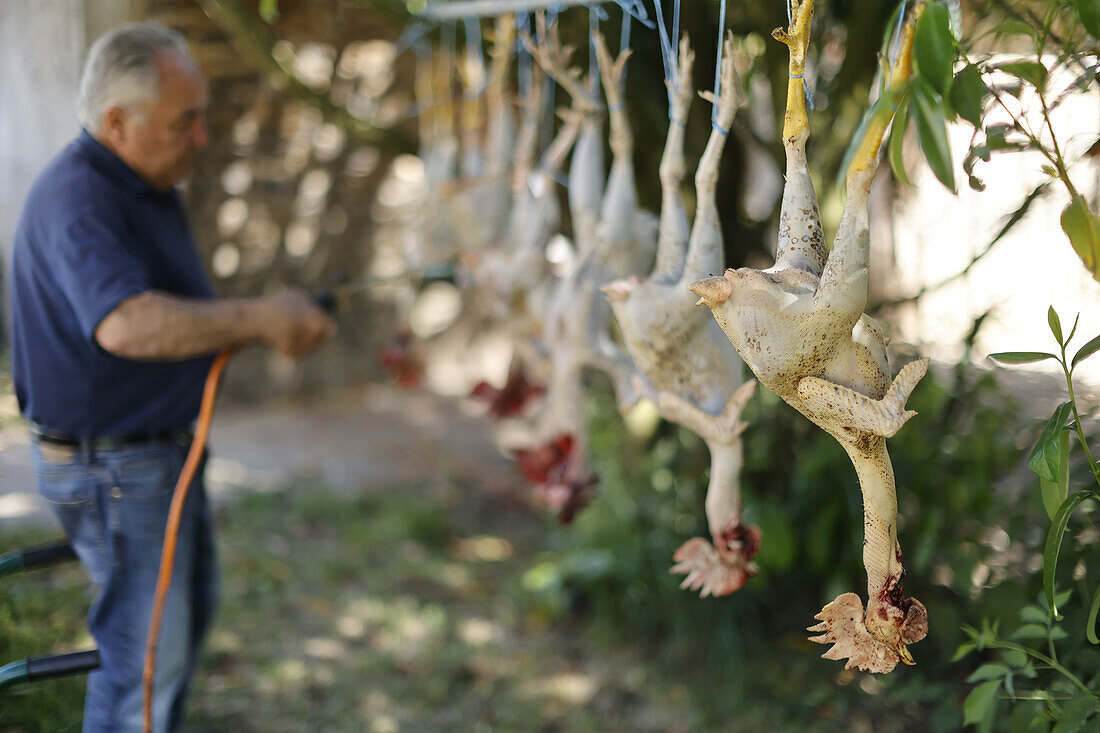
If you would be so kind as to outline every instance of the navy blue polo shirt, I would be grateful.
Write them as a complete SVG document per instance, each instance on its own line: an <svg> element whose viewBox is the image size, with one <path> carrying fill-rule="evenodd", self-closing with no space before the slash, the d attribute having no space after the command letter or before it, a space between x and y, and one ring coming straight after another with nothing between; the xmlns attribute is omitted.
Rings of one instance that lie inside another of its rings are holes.
<svg viewBox="0 0 1100 733"><path fill-rule="evenodd" d="M126 299L152 289L199 299L214 296L192 238L177 190L157 191L85 130L42 171L30 191L16 231L11 268L12 328L12 370L17 397L23 416L46 429L84 439L188 429L196 418L210 357L170 362L143 362L114 357L99 346L93 335L100 321Z"/></svg>

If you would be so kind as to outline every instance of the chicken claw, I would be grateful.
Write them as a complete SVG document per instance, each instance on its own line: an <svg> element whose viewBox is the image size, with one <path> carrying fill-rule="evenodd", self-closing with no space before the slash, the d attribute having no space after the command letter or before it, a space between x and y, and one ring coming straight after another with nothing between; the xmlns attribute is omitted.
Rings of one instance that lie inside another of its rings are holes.
<svg viewBox="0 0 1100 733"><path fill-rule="evenodd" d="M834 645L821 656L831 660L847 659L845 669L857 668L874 673L887 673L892 671L899 661L909 666L915 663L907 648L908 644L916 643L925 637L928 629L926 608L916 599L906 599L894 606L888 599L868 609L868 613L878 621L874 625L879 633L875 634L866 624L862 601L856 593L844 593L823 608L815 618L822 622L806 629L821 635L808 637L811 642Z"/></svg>
<svg viewBox="0 0 1100 733"><path fill-rule="evenodd" d="M675 564L669 572L687 574L680 585L680 589L699 590L702 597L727 595L741 588L750 577L758 572L758 566L750 560L759 548L761 535L756 527L738 524L722 534L718 546L698 537L685 542L674 554Z"/></svg>

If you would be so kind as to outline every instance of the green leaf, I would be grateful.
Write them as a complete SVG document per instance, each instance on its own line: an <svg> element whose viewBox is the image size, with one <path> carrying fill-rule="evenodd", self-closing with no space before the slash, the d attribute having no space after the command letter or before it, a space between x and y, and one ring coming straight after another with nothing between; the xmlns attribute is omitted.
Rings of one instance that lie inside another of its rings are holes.
<svg viewBox="0 0 1100 733"><path fill-rule="evenodd" d="M1069 343L1073 338L1076 332L1079 321L1080 316L1080 312L1078 312L1070 332L1066 337L1065 341L1063 345L1067 347Z"/></svg>
<svg viewBox="0 0 1100 733"><path fill-rule="evenodd" d="M1057 481L1061 455L1059 440L1065 426L1072 412L1072 405L1068 401L1058 406L1047 423L1038 441L1029 458L1028 467L1042 478L1052 482Z"/></svg>
<svg viewBox="0 0 1100 733"><path fill-rule="evenodd" d="M1058 439L1058 468L1057 475L1054 481L1050 481L1044 478L1040 477L1041 498L1049 519L1053 521L1060 506L1068 494L1069 458L1069 431L1064 429L1060 433Z"/></svg>
<svg viewBox="0 0 1100 733"><path fill-rule="evenodd" d="M907 104L901 104L898 109L893 120L888 141L888 158L891 169L896 179L906 185L912 185L904 166L903 154L904 140L909 121L909 110Z"/></svg>
<svg viewBox="0 0 1100 733"><path fill-rule="evenodd" d="M1064 345L1062 329L1059 317L1055 310L1054 311L1053 306L1048 306L1048 323L1051 330L1060 346Z"/></svg>
<svg viewBox="0 0 1100 733"><path fill-rule="evenodd" d="M887 106L888 95L883 93L865 113L852 136L843 156L841 164L838 170L838 184L843 190L844 180L856 150L860 147L873 118Z"/></svg>
<svg viewBox="0 0 1100 733"><path fill-rule="evenodd" d="M980 70L974 64L969 64L955 75L948 96L952 105L959 114L976 127L981 126L981 117L985 103L985 99L989 93L983 81Z"/></svg>
<svg viewBox="0 0 1100 733"><path fill-rule="evenodd" d="M1074 4L1081 22L1086 31L1095 39L1100 39L1100 4L1095 0L1074 0Z"/></svg>
<svg viewBox="0 0 1100 733"><path fill-rule="evenodd" d="M941 95L946 95L951 81L953 63L956 55L955 50L956 42L950 27L950 18L947 6L942 3L933 3L926 6L917 23L913 43L913 58L917 72L931 83L932 87Z"/></svg>
<svg viewBox="0 0 1100 733"><path fill-rule="evenodd" d="M1027 623L1035 623L1046 624L1049 618L1049 613L1044 609L1038 606L1032 604L1028 604L1021 609L1020 616L1021 620Z"/></svg>
<svg viewBox="0 0 1100 733"><path fill-rule="evenodd" d="M952 192L956 192L950 148L942 100L925 79L918 79L913 89L913 103L911 109L916 125L920 145L925 157L937 178Z"/></svg>
<svg viewBox="0 0 1100 733"><path fill-rule="evenodd" d="M1058 721L1050 733L1076 733L1090 728L1085 723L1099 707L1097 699L1091 692L1083 691L1078 691L1069 701L1062 704L1060 708Z"/></svg>
<svg viewBox="0 0 1100 733"><path fill-rule="evenodd" d="M280 17L279 6L279 0L260 0L259 7L259 13L262 19L268 24L272 24L278 21Z"/></svg>
<svg viewBox="0 0 1100 733"><path fill-rule="evenodd" d="M1014 640L1043 639L1047 638L1047 630L1045 625L1033 624L1025 624L1012 633L1010 638Z"/></svg>
<svg viewBox="0 0 1100 733"><path fill-rule="evenodd" d="M1100 496L1091 491L1082 490L1068 497L1060 507L1047 536L1043 554L1044 560L1043 575L1044 589L1048 605L1056 620L1060 620L1061 616L1058 612L1058 604L1054 589L1055 575L1063 537L1070 518L1074 510L1083 502L1091 498L1100 500Z"/></svg>
<svg viewBox="0 0 1100 733"><path fill-rule="evenodd" d="M1007 649L1002 652L1001 657L1008 665L1014 668L1019 669L1025 668L1029 664L1029 660L1027 654L1021 650L1013 649Z"/></svg>
<svg viewBox="0 0 1100 733"><path fill-rule="evenodd" d="M1004 364L1016 365L1032 363L1048 359L1057 359L1056 355L1045 352L998 352L989 355L989 358Z"/></svg>
<svg viewBox="0 0 1100 733"><path fill-rule="evenodd" d="M998 37L1002 37L1015 34L1028 36L1030 39L1034 39L1036 34L1036 28L1030 24L1023 21L1013 18L1002 21L998 24L994 31Z"/></svg>
<svg viewBox="0 0 1100 733"><path fill-rule="evenodd" d="M1075 250L1095 279L1100 280L1100 223L1089 209L1086 201L1080 195L1076 195L1062 212L1060 219L1061 226Z"/></svg>
<svg viewBox="0 0 1100 733"><path fill-rule="evenodd" d="M1087 622L1086 631L1086 636L1090 643L1096 645L1100 645L1100 640L1096 633L1096 624L1098 613L1100 610L1100 588L1099 586L1093 598Z"/></svg>
<svg viewBox="0 0 1100 733"><path fill-rule="evenodd" d="M1005 664L993 662L985 664L981 666L966 679L966 682L971 683L994 679L999 679L1011 674L1012 670Z"/></svg>
<svg viewBox="0 0 1100 733"><path fill-rule="evenodd" d="M968 695L964 703L964 725L976 724L982 721L992 712L996 693L1002 683L998 680L991 680L982 683L973 689Z"/></svg>
<svg viewBox="0 0 1100 733"><path fill-rule="evenodd" d="M1041 90L1045 83L1048 73L1046 67L1036 61L1017 61L992 64L993 67L1022 79L1026 81L1036 88Z"/></svg>
<svg viewBox="0 0 1100 733"><path fill-rule="evenodd" d="M955 662L960 660L976 650L976 645L972 642L965 642L959 645L950 661Z"/></svg>
<svg viewBox="0 0 1100 733"><path fill-rule="evenodd" d="M1100 349L1100 335L1098 335L1087 343L1076 353L1071 362L1071 367L1075 366L1080 362L1087 358Z"/></svg>
<svg viewBox="0 0 1100 733"><path fill-rule="evenodd" d="M1049 634L1052 641L1057 641L1062 640L1068 637L1068 633L1061 626L1055 625L1050 630Z"/></svg>

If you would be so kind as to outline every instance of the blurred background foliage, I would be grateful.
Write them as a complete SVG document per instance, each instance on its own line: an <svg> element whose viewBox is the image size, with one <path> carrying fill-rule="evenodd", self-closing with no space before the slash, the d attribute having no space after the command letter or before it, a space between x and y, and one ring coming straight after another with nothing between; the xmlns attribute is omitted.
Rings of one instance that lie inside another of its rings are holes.
<svg viewBox="0 0 1100 733"><path fill-rule="evenodd" d="M846 672L823 660L802 631L816 610L842 590L863 587L861 501L852 468L836 443L763 389L749 408L742 482L748 520L763 529L759 575L732 597L702 600L680 589L668 570L672 553L684 540L705 532L703 500L709 458L702 442L689 432L642 416L625 422L616 413L608 384L591 374L592 453L600 480L599 498L571 527L550 530L545 553L523 573L516 601L535 616L581 623L612 639L627 639L651 653L660 674L687 685L707 727L736 721L736 728L813 726L855 721L874 730L951 730L973 722L983 728L1072 730L1095 722L1100 654L1084 633L1095 579L1086 569L1100 567L1100 535L1086 506L1066 543L1059 582L1087 601L1066 606L1064 619L1044 618L1044 633L1019 636L1047 642L1051 656L1080 675L1092 691L1078 713L1068 709L1072 691L1041 680L1017 697L1013 679L1035 680L1035 668L1010 658L1002 668L989 640L1011 633L1042 610L1043 545L1048 528L1036 479L1025 466L1041 425L1023 416L1047 409L1018 403L991 373L971 366L970 350L959 365L933 370L909 402L920 414L891 445L901 510L899 533L908 572L906 591L929 607L932 632L914 651L920 664L882 677ZM1022 84L1034 83L1036 68L1025 63L1006 69L1020 84L995 87L988 81L997 67L974 64L990 52L1016 52L1039 63L1053 53L1056 65L1078 64L1085 70L1078 91L1095 94L1096 9L1090 0L979 0L936 4L936 38L923 39L947 74L916 96L933 105L937 126L961 116L976 126L971 159L1019 149L982 126L991 91L975 81L979 68L993 91L1018 95ZM745 195L760 184L760 152L775 173L784 170L780 135L787 83L787 51L769 35L787 20L782 2L729 2L724 24L739 40L741 82L746 100L722 162L718 195L729 265L770 263L779 197L764 210L745 211ZM867 109L898 2L891 0L818 2L813 36L809 159L829 240L839 214L845 150ZM658 166L667 118L666 96L655 82L663 65L658 34L634 24L625 94L636 139L635 160L640 200L650 210L660 209ZM712 88L720 16L715 0L682 0L679 28L693 39L696 88ZM252 40L278 34L293 0L199 0L215 17L239 19L230 28ZM399 34L424 3L355 0ZM701 154L711 127L705 104L695 104L685 141L689 161ZM585 12L566 12L558 18L562 36L584 49L590 19ZM946 186L965 178L927 148L924 156ZM611 6L601 29L608 39L619 39L622 14ZM412 123L373 141L400 150ZM1077 486L1091 479L1078 459L1068 467ZM922 149L927 144L928 105L916 123ZM900 142L889 163L904 181ZM959 47L948 27L969 29ZM1068 181L1064 165L1050 175Z"/></svg>

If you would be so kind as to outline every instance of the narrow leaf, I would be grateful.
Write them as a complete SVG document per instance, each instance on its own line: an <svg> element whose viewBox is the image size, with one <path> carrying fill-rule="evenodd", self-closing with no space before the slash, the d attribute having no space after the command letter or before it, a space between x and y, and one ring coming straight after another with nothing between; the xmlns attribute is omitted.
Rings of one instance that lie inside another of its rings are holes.
<svg viewBox="0 0 1100 733"><path fill-rule="evenodd" d="M906 172L903 157L904 141L909 121L909 112L907 104L901 104L895 115L892 125L888 142L888 158L891 169L896 179L907 186L912 184Z"/></svg>
<svg viewBox="0 0 1100 733"><path fill-rule="evenodd" d="M1047 423L1040 437L1029 458L1028 465L1030 469L1042 478L1055 483L1058 479L1059 463L1061 454L1059 441L1065 426L1072 412L1072 403L1066 402L1058 406Z"/></svg>
<svg viewBox="0 0 1100 733"><path fill-rule="evenodd" d="M952 105L959 114L976 127L981 126L981 117L985 103L985 99L989 93L983 81L980 70L974 64L969 64L954 77L948 96Z"/></svg>
<svg viewBox="0 0 1100 733"><path fill-rule="evenodd" d="M1070 518L1076 507L1090 498L1100 500L1100 496L1091 491L1084 490L1075 493L1067 498L1060 508L1048 533L1044 549L1044 564L1043 573L1044 589L1048 605L1056 619L1060 620L1061 616L1058 612L1054 589L1055 575L1063 537Z"/></svg>
<svg viewBox="0 0 1100 733"><path fill-rule="evenodd" d="M919 74L930 82L934 89L941 95L946 95L951 78L952 67L955 56L955 39L951 31L949 11L946 5L942 3L928 4L918 20L914 35L913 50L914 63Z"/></svg>
<svg viewBox="0 0 1100 733"><path fill-rule="evenodd" d="M1100 39L1100 4L1094 0L1074 0L1074 4L1081 22L1086 31L1095 39Z"/></svg>
<svg viewBox="0 0 1100 733"><path fill-rule="evenodd" d="M946 121L943 111L942 100L925 80L919 79L913 89L914 95L914 103L911 110L915 121L921 150L937 178L952 192L956 192L949 141L947 136Z"/></svg>
<svg viewBox="0 0 1100 733"><path fill-rule="evenodd" d="M1100 349L1100 335L1098 335L1087 343L1076 353L1071 362L1071 367L1076 365L1093 354Z"/></svg>
<svg viewBox="0 0 1100 733"><path fill-rule="evenodd" d="M1069 456L1069 434L1067 430L1063 429L1058 437L1059 449L1057 477L1053 482L1040 477L1041 496L1044 507L1050 520L1053 521L1059 508L1068 495Z"/></svg>
<svg viewBox="0 0 1100 733"><path fill-rule="evenodd" d="M1089 642L1095 645L1100 645L1100 640L1096 633L1096 624L1098 613L1100 610L1100 587L1098 587L1092 601L1086 629L1086 635Z"/></svg>
<svg viewBox="0 0 1100 733"><path fill-rule="evenodd" d="M1045 639L1047 635L1047 630L1044 625L1034 624L1027 624L1022 626L1012 633L1010 638L1014 640L1041 639Z"/></svg>
<svg viewBox="0 0 1100 733"><path fill-rule="evenodd" d="M1001 678L1011 674L1011 669L1005 664L995 662L984 664L981 666L966 679L966 682L971 683Z"/></svg>
<svg viewBox="0 0 1100 733"><path fill-rule="evenodd" d="M845 151L838 173L838 185L843 189L845 176L857 149L860 147L873 118L877 115L886 107L888 95L884 94L878 98L872 106L865 111L864 115L852 136L848 146Z"/></svg>
<svg viewBox="0 0 1100 733"><path fill-rule="evenodd" d="M1085 200L1078 194L1063 211L1060 218L1061 226L1075 250L1095 279L1100 280L1100 223L1089 209Z"/></svg>
<svg viewBox="0 0 1100 733"><path fill-rule="evenodd" d="M1036 605L1028 604L1021 609L1020 617L1022 621L1026 622L1035 623L1046 624L1049 617L1048 611Z"/></svg>
<svg viewBox="0 0 1100 733"><path fill-rule="evenodd" d="M258 11L261 17L267 24L272 24L278 21L280 17L279 4L278 0L260 0Z"/></svg>
<svg viewBox="0 0 1100 733"><path fill-rule="evenodd" d="M1048 71L1045 66L1035 61L1015 61L1005 63L993 64L994 67L1020 78L1026 81L1038 89L1042 89L1045 83Z"/></svg>
<svg viewBox="0 0 1100 733"><path fill-rule="evenodd" d="M1002 652L1001 657L1007 664L1015 668L1020 669L1024 668L1030 663L1026 653L1017 649L1007 649Z"/></svg>
<svg viewBox="0 0 1100 733"><path fill-rule="evenodd" d="M1004 364L1016 365L1032 363L1048 359L1057 359L1056 355L1044 352L997 352L989 355L989 358Z"/></svg>
<svg viewBox="0 0 1100 733"><path fill-rule="evenodd" d="M1077 316L1076 316L1072 327L1069 334L1067 335L1065 340L1064 345L1068 345L1072 340L1076 332L1079 321L1080 316L1080 312L1078 312Z"/></svg>
<svg viewBox="0 0 1100 733"><path fill-rule="evenodd" d="M971 653L976 650L976 644L972 642L963 642L956 650L950 661L955 662L960 660Z"/></svg>
<svg viewBox="0 0 1100 733"><path fill-rule="evenodd" d="M1000 680L991 680L982 683L973 689L968 695L964 703L964 725L976 724L984 720L991 711L995 700L995 695L1001 684Z"/></svg>
<svg viewBox="0 0 1100 733"><path fill-rule="evenodd" d="M1053 306L1048 306L1048 324L1057 341L1060 346L1064 345L1062 329L1059 317Z"/></svg>

